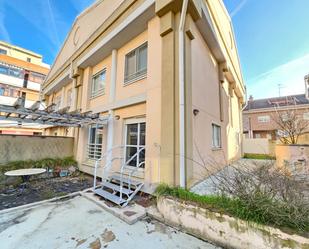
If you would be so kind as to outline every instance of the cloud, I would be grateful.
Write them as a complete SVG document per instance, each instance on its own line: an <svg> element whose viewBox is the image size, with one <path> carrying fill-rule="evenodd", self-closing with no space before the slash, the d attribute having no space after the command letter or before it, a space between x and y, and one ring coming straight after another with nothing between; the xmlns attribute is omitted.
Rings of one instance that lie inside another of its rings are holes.
<svg viewBox="0 0 309 249"><path fill-rule="evenodd" d="M51 5L50 0L47 0L47 7L50 19L51 27L53 30L54 36L57 41L55 42L59 45L61 44L59 36L57 29L57 25L56 24L54 15L53 10Z"/></svg>
<svg viewBox="0 0 309 249"><path fill-rule="evenodd" d="M7 42L11 43L11 39L8 31L5 24L5 17L4 12L0 12L0 34L1 40L3 40ZM0 8L3 9L4 9L3 2L0 2Z"/></svg>
<svg viewBox="0 0 309 249"><path fill-rule="evenodd" d="M34 0L35 8L33 8L33 5L27 5L25 1L21 3L23 4L17 5L15 1L7 1L6 3L9 7L15 11L28 22L36 29L38 30L40 34L46 37L50 44L54 53L56 52L61 44L59 37L59 30L61 28L60 24L65 21L56 8L52 6L50 0L46 0L42 1Z"/></svg>
<svg viewBox="0 0 309 249"><path fill-rule="evenodd" d="M288 62L277 67L254 78L250 79L246 82L247 84L248 96L252 95L256 98L261 98L274 97L279 95L279 83L281 86L281 96L285 95L300 94L305 92L304 81L304 76L309 73L309 53L294 60Z"/></svg>
<svg viewBox="0 0 309 249"><path fill-rule="evenodd" d="M249 0L242 0L238 6L236 6L236 7L230 14L231 18L232 18L236 15L237 15L239 11L243 8L248 1Z"/></svg>

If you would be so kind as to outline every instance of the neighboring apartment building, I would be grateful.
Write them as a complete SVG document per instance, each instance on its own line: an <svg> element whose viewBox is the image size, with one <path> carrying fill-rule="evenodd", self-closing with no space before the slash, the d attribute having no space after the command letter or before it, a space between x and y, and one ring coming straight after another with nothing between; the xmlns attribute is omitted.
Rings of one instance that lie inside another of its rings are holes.
<svg viewBox="0 0 309 249"><path fill-rule="evenodd" d="M72 128L68 131L63 128L54 128L46 130L46 134L72 134L75 138L75 154L81 170L93 174L95 160L108 151L107 161L112 163L112 171L119 171L120 163L113 163L118 154L126 162L125 169L130 169L135 178L144 183L144 191L150 192L157 183L162 182L174 185L189 186L212 171L199 166L210 159L221 166L228 161L241 157L241 144L242 124L241 113L245 91L230 17L221 0L215 1L197 0L193 1L167 0L99 0L77 17L43 85L43 92L48 105L54 104L59 111L89 113L98 113L109 118L105 125L93 125L88 127ZM124 146L122 151L110 154L111 149L118 146ZM136 152L137 156L128 162Z"/></svg>
<svg viewBox="0 0 309 249"><path fill-rule="evenodd" d="M309 100L307 94L300 94L298 95L294 95L261 99L254 100L251 95L249 99L246 107L243 112L243 129L244 133L247 138L267 138L271 140L277 140L279 135L282 133L280 126L278 125L279 115L286 115L290 112L297 112L297 116L305 120L309 120ZM302 136L299 142L304 142L307 138L307 136Z"/></svg>
<svg viewBox="0 0 309 249"><path fill-rule="evenodd" d="M49 66L42 62L42 56L31 51L0 41L0 104L5 105L13 105L19 97L23 98L23 103L25 107L30 107L34 102L39 100L39 95L42 84L49 70ZM19 124L13 121L6 121L2 120L0 123L0 134L11 134L34 135L42 134L42 130L40 126L35 124Z"/></svg>

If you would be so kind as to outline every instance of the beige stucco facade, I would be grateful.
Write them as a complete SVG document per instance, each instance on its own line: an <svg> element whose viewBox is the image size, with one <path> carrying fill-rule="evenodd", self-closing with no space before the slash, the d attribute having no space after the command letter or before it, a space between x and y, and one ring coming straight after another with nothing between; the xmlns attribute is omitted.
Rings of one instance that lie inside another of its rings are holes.
<svg viewBox="0 0 309 249"><path fill-rule="evenodd" d="M151 191L158 183L163 182L174 185L179 185L182 172L179 166L181 160L185 157L185 168L186 186L189 187L204 176L200 166L203 162L216 161L220 167L228 161L239 158L241 153L241 136L242 131L241 110L245 92L231 22L222 1L190 0L184 21L184 49L180 52L179 47L181 9L182 0L135 0L118 1L106 0L97 2L77 18L43 86L43 92L49 105L61 96L61 109L67 106L69 96L67 92L71 89L72 93L69 111L90 112L99 113L103 116L109 116L109 122L103 127L102 138L102 149L103 153L113 146L124 145L126 141L126 128L128 124L146 122L146 152L145 167L135 172L135 177L145 181L144 191ZM89 137L89 126L80 128L70 128L66 132L75 137L75 155L82 171L93 174L95 161L87 159L87 145ZM126 55L143 44L147 44L147 73L126 83L125 79L126 65ZM180 68L180 53L184 54L184 128L185 136L180 138L180 91L179 77L182 72ZM91 97L93 76L105 69L105 91L98 96ZM221 130L220 146L213 148L212 124L216 124ZM181 153L180 141L184 141L185 153ZM57 128L46 130L46 134L52 134ZM115 163L114 170L119 170L119 164Z"/></svg>

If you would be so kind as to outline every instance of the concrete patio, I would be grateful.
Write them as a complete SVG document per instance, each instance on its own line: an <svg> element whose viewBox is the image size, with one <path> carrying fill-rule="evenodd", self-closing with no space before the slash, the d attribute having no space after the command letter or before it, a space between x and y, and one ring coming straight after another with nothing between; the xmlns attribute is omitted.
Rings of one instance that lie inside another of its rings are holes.
<svg viewBox="0 0 309 249"><path fill-rule="evenodd" d="M218 247L181 232L149 218L145 218L133 225L129 225L103 209L95 203L82 196L77 196L71 199L54 202L46 202L40 205L28 208L19 208L6 212L0 212L0 233L1 249L29 248L33 249L42 248L46 249L51 248L91 248L93 249L106 248L194 248L213 249Z"/></svg>

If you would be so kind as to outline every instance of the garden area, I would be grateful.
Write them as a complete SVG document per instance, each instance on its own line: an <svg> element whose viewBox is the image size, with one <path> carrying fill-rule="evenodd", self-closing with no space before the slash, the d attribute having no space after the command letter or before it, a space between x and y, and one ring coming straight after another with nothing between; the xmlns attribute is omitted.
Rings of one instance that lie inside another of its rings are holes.
<svg viewBox="0 0 309 249"><path fill-rule="evenodd" d="M309 237L309 192L308 173L291 172L289 168L283 168L275 167L272 160L256 163L254 167L244 162L237 167L232 165L218 173L210 177L215 191L210 194L202 194L176 187L171 187L167 185L160 185L155 192L158 197L168 197L219 213L228 215L242 220L247 222L269 226L276 228L288 233L295 233L305 237Z"/></svg>
<svg viewBox="0 0 309 249"><path fill-rule="evenodd" d="M77 162L71 157L64 158L58 158L54 159L50 158L39 160L16 161L10 162L4 165L0 165L0 210L19 206L56 197L67 195L67 194L83 190L91 187L92 185L93 178L80 172L77 167ZM45 172L41 174L31 176L28 182L23 182L22 178L18 176L6 176L5 173L9 171L25 169L44 169Z"/></svg>

